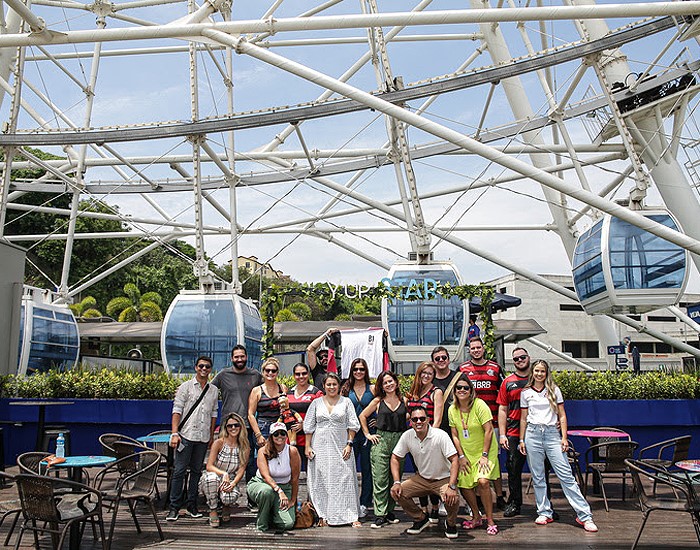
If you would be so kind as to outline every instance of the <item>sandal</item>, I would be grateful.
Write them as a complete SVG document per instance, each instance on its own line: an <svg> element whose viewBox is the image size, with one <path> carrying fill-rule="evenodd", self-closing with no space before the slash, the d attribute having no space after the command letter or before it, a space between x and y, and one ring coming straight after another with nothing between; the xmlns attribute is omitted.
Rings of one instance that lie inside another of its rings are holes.
<svg viewBox="0 0 700 550"><path fill-rule="evenodd" d="M493 525L488 525L486 530L488 535L495 535L499 533L498 526L495 524L491 524Z"/></svg>
<svg viewBox="0 0 700 550"><path fill-rule="evenodd" d="M355 528L360 528L362 527L362 523L359 521L353 521L352 523L352 527Z"/></svg>
<svg viewBox="0 0 700 550"><path fill-rule="evenodd" d="M462 525L462 527L466 530L470 530L481 527L483 522L483 521L482 517L477 520L465 520Z"/></svg>
<svg viewBox="0 0 700 550"><path fill-rule="evenodd" d="M210 527L214 528L218 528L220 525L220 520L218 514L214 511L215 512L210 512L209 517L209 523Z"/></svg>
<svg viewBox="0 0 700 550"><path fill-rule="evenodd" d="M319 527L327 527L328 525L327 521L323 518L319 518L317 525Z"/></svg>
<svg viewBox="0 0 700 550"><path fill-rule="evenodd" d="M221 521L222 523L226 523L230 521L231 519L231 512L229 507L224 507L222 511Z"/></svg>

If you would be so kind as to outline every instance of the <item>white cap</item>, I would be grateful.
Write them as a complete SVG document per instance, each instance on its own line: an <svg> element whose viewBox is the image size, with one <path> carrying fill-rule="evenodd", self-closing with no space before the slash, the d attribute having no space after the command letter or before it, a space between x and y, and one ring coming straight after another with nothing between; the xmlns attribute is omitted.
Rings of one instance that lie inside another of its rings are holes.
<svg viewBox="0 0 700 550"><path fill-rule="evenodd" d="M286 434L287 430L287 429L284 423L280 422L274 422L270 427L270 428L269 432L271 435L279 431L284 431Z"/></svg>

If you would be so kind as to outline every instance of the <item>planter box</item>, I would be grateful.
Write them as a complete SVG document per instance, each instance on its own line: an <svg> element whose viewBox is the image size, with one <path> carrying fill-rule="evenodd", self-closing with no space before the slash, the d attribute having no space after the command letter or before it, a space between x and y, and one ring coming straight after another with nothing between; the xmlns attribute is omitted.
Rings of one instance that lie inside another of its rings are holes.
<svg viewBox="0 0 700 550"><path fill-rule="evenodd" d="M656 400L578 401L566 401L568 422L571 429L607 426L620 428L631 434L633 440L640 444L640 448L658 441L681 435L689 434L693 436L690 453L691 458L700 458L700 400ZM71 432L71 453L76 454L101 454L98 435L108 432L116 432L135 437L157 430L170 429L172 400L63 399L75 404L62 406L51 406L46 408L46 423L65 425ZM38 413L37 407L11 406L10 402L18 399L0 399L0 426L4 427L5 459L6 464L14 464L17 455L33 449L36 436ZM578 451L584 454L589 442L584 438L574 437L572 441ZM501 465L505 470L505 459Z"/></svg>

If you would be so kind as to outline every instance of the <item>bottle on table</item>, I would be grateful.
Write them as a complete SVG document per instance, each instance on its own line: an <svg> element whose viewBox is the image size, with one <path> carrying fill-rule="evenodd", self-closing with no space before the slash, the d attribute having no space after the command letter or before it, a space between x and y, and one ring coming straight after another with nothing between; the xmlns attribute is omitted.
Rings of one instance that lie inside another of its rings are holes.
<svg viewBox="0 0 700 550"><path fill-rule="evenodd" d="M56 441L56 454L55 452L56 457L60 458L64 458L65 456L65 440L63 432L59 433L58 437Z"/></svg>

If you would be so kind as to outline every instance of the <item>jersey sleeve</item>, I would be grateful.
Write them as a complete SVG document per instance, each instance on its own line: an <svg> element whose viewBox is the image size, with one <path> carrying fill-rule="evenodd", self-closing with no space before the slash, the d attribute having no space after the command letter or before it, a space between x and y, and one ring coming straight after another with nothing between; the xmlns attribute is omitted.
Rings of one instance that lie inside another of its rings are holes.
<svg viewBox="0 0 700 550"><path fill-rule="evenodd" d="M528 407L528 391L524 389L521 393L520 398L520 408L523 409L527 409Z"/></svg>
<svg viewBox="0 0 700 550"><path fill-rule="evenodd" d="M563 396L559 387L555 385L555 399L557 404L563 404L564 402Z"/></svg>

